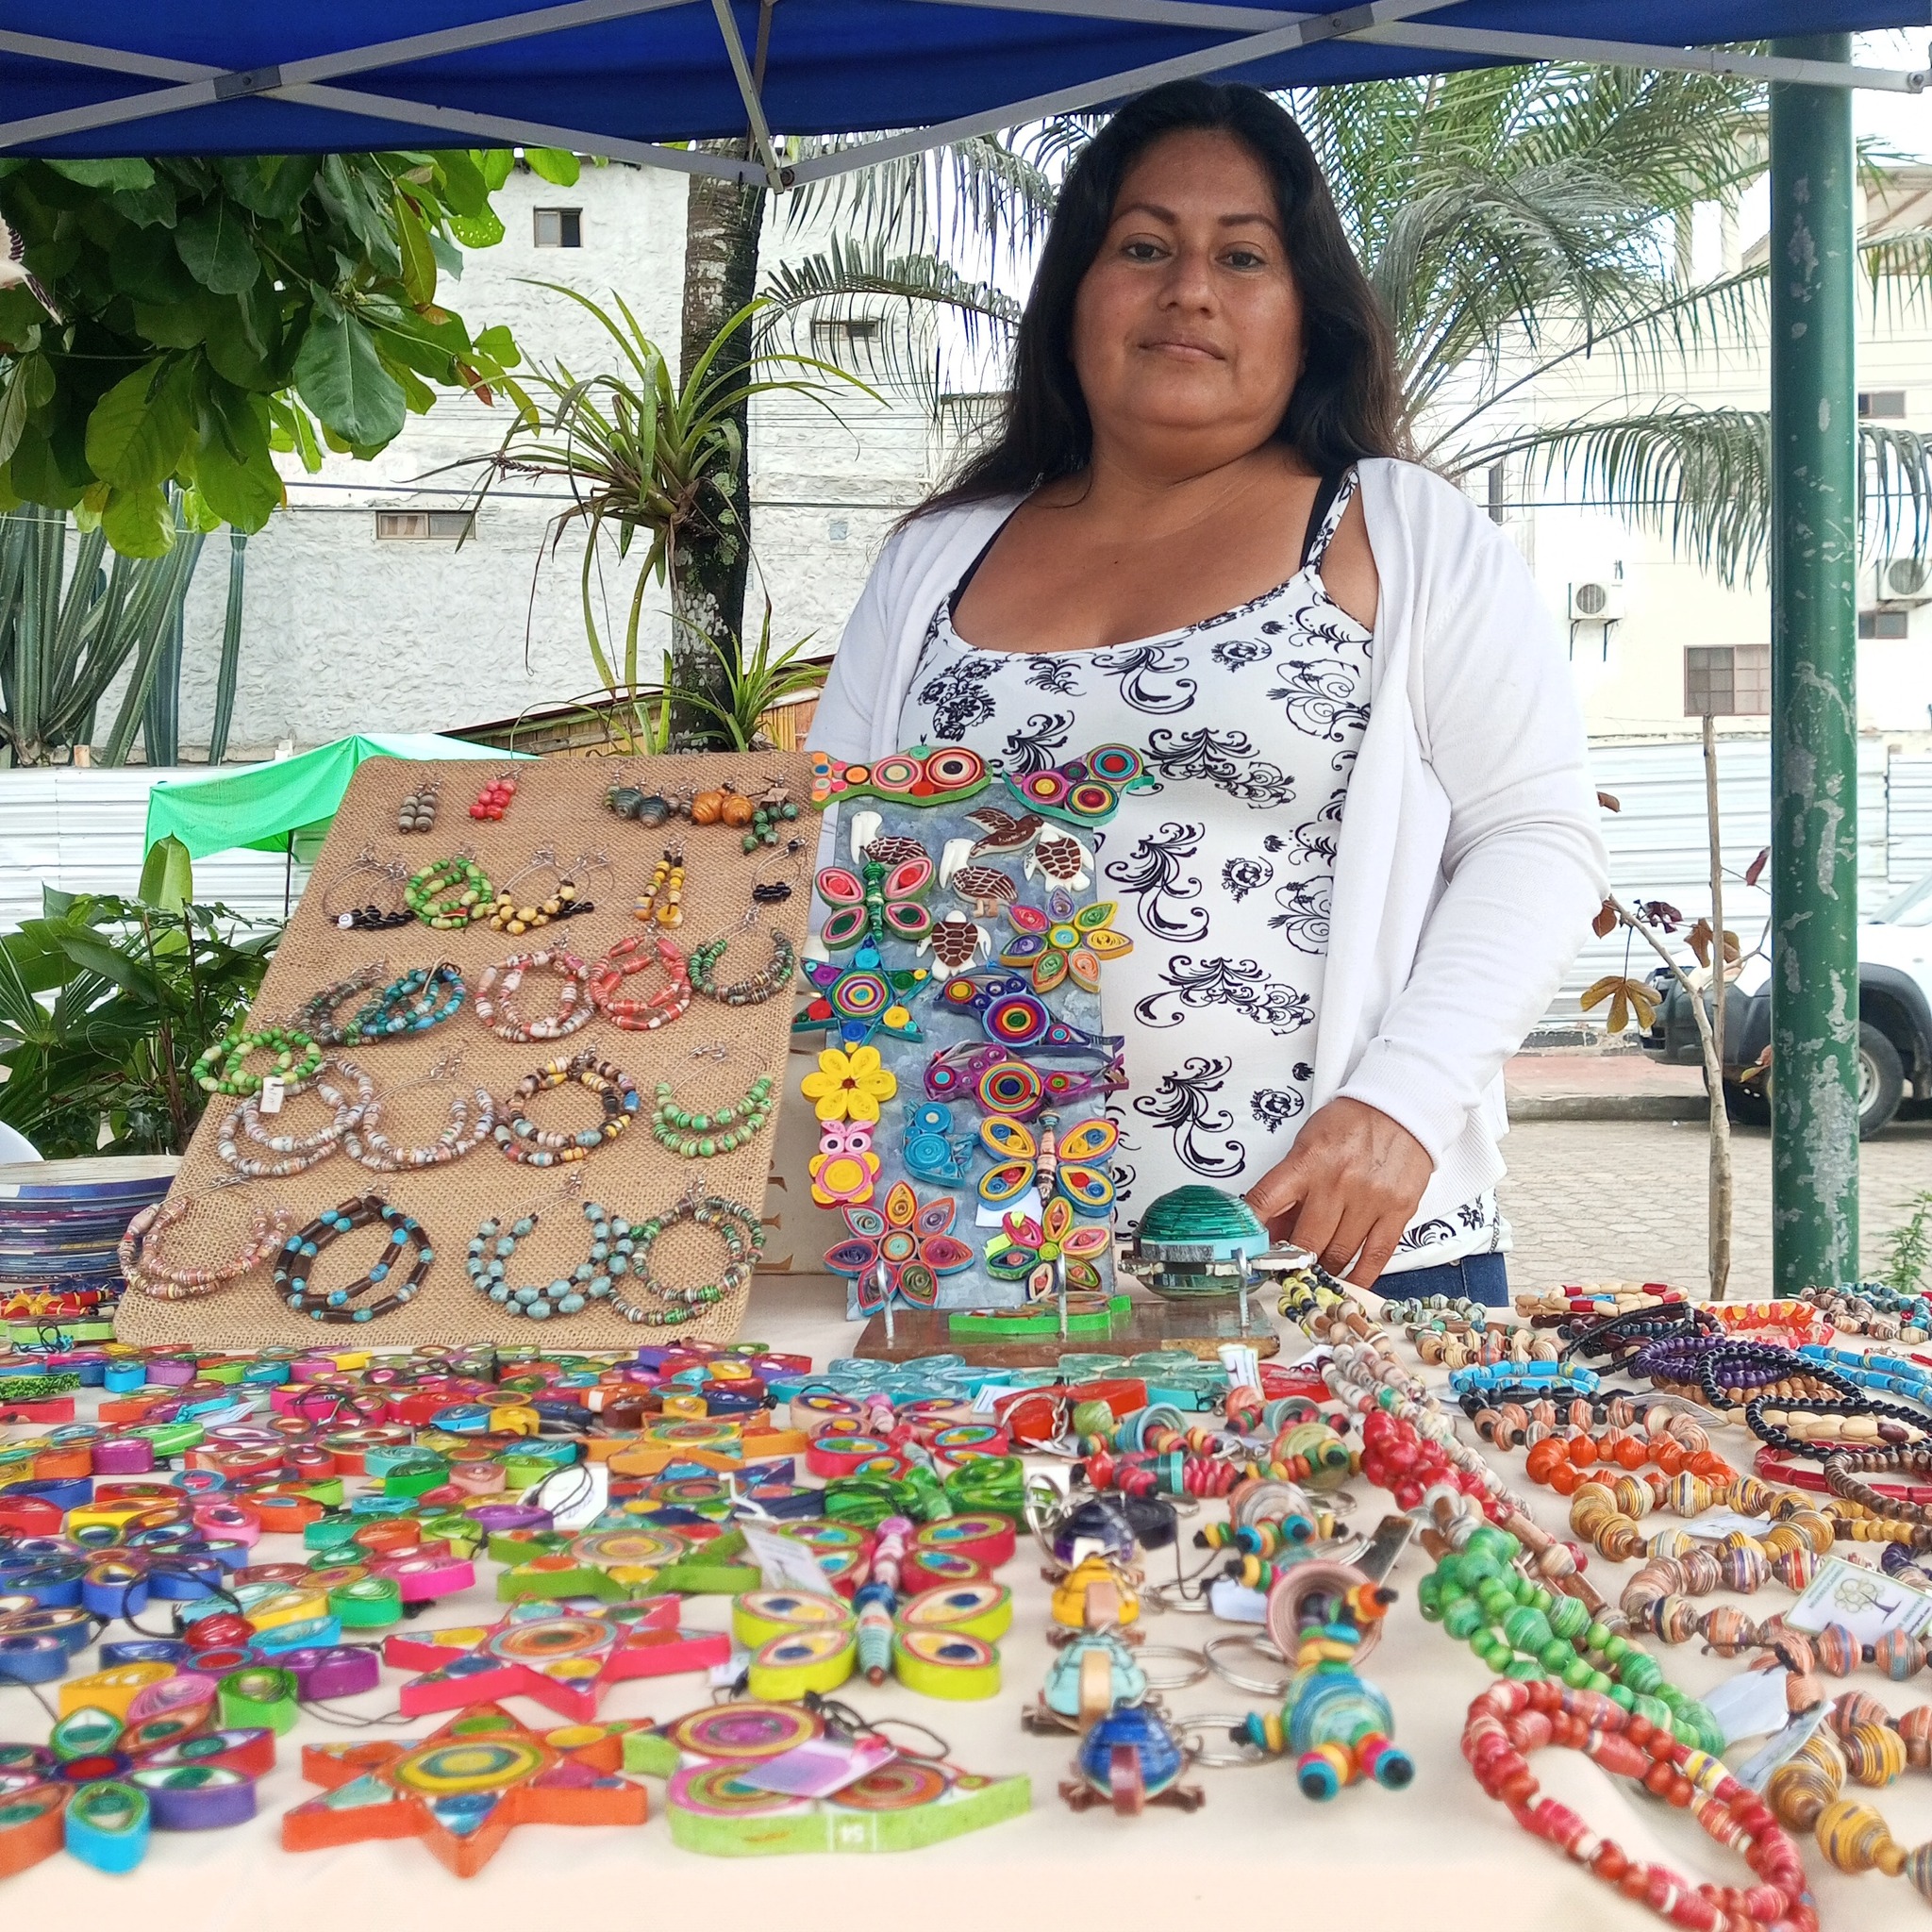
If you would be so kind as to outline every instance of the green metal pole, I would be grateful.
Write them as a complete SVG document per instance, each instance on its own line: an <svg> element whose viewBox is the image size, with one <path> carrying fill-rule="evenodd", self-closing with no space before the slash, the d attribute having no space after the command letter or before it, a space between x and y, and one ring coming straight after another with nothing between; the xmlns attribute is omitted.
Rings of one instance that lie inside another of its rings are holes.
<svg viewBox="0 0 1932 1932"><path fill-rule="evenodd" d="M1858 1278L1856 632L1855 177L1849 91L1776 84L1771 89L1772 683L1773 859L1773 1267L1778 1295ZM1796 58L1849 63L1850 36L1835 34L1779 40L1775 52Z"/></svg>

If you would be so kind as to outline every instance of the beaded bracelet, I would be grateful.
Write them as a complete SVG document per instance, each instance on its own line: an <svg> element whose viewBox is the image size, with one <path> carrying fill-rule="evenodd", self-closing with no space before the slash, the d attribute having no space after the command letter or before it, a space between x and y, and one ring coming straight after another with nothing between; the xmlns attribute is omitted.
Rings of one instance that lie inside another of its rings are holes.
<svg viewBox="0 0 1932 1932"><path fill-rule="evenodd" d="M330 1324L362 1324L403 1307L420 1288L435 1257L425 1233L413 1218L373 1194L349 1200L323 1212L285 1241L274 1275L275 1290L291 1310ZM364 1274L343 1287L324 1291L309 1286L311 1264L321 1252L342 1235L379 1221L390 1232L383 1255ZM414 1249L408 1274L377 1300L358 1306L357 1297L384 1286L401 1264L404 1248Z"/></svg>
<svg viewBox="0 0 1932 1932"><path fill-rule="evenodd" d="M699 1318L703 1309L748 1288L765 1240L758 1211L717 1195L700 1195L692 1189L669 1210L630 1227L634 1249L625 1279L631 1286L631 1293L621 1293L613 1283L612 1306L631 1323L651 1325L678 1325ZM650 1260L656 1241L665 1231L686 1221L717 1233L726 1248L726 1264L717 1282L680 1289L665 1285L651 1273ZM670 1304L660 1310L640 1307L632 1293Z"/></svg>
<svg viewBox="0 0 1932 1932"><path fill-rule="evenodd" d="M426 1031L455 1016L468 995L459 967L445 959L430 967L412 968L385 988L358 1012L350 1027L345 1029L343 1044L372 1043L401 1035Z"/></svg>
<svg viewBox="0 0 1932 1932"><path fill-rule="evenodd" d="M191 1078L205 1091L242 1097L259 1092L264 1075L244 1071L243 1063L250 1053L266 1050L275 1054L275 1071L289 1084L306 1083L320 1068L325 1055L313 1037L297 1029L271 1026L251 1031L239 1020L199 1057L191 1070Z"/></svg>
<svg viewBox="0 0 1932 1932"><path fill-rule="evenodd" d="M235 1259L199 1270L170 1267L156 1252L159 1238L190 1214L192 1203L185 1198L177 1202L161 1201L142 1208L133 1217L118 1246L118 1269L129 1286L157 1300L189 1299L214 1292L250 1272L280 1246L292 1217L286 1208L255 1211L245 1246Z"/></svg>
<svg viewBox="0 0 1932 1932"><path fill-rule="evenodd" d="M497 1121L491 1134L509 1159L538 1166L582 1161L590 1152L623 1133L641 1108L641 1096L631 1075L586 1052L569 1059L556 1058L522 1079L510 1100L510 1118ZM573 1083L583 1086L597 1096L605 1117L599 1127L574 1131L539 1129L521 1110L522 1105L541 1092Z"/></svg>
<svg viewBox="0 0 1932 1932"><path fill-rule="evenodd" d="M728 948L729 937L714 939L699 946L691 956L690 967L691 986L702 996L727 1006L740 1007L764 1004L791 987L798 968L796 949L783 931L775 928L771 931L774 951L770 962L741 981L720 983L716 972Z"/></svg>
<svg viewBox="0 0 1932 1932"><path fill-rule="evenodd" d="M475 1015L499 1038L515 1044L565 1038L590 1022L595 1009L589 992L591 970L579 957L557 947L517 956L484 970L475 992ZM562 978L556 1013L525 1022L511 1004L527 972L548 971Z"/></svg>
<svg viewBox="0 0 1932 1932"><path fill-rule="evenodd" d="M416 917L428 926L440 929L463 928L479 917L494 903L490 880L474 860L460 854L440 859L410 876L405 887L405 901Z"/></svg>
<svg viewBox="0 0 1932 1932"><path fill-rule="evenodd" d="M591 1301L609 1299L615 1279L627 1272L635 1245L628 1224L591 1201L580 1205L592 1235L589 1257L576 1265L570 1275L558 1277L547 1284L512 1285L508 1279L508 1267L520 1243L541 1224L541 1215L533 1208L506 1223L499 1216L482 1222L469 1245L466 1267L474 1285L493 1303L509 1313L540 1320L580 1312Z"/></svg>
<svg viewBox="0 0 1932 1932"><path fill-rule="evenodd" d="M1848 1333L1863 1334L1874 1340L1923 1342L1932 1339L1932 1298L1917 1293L1893 1290L1879 1284L1863 1283L1853 1287L1807 1291L1797 1299L1813 1307L1821 1319Z"/></svg>
<svg viewBox="0 0 1932 1932"><path fill-rule="evenodd" d="M772 1076L760 1074L739 1100L698 1111L678 1107L673 1088L666 1081L658 1084L652 1133L659 1143L687 1159L725 1155L749 1142L760 1131L770 1116L775 1083Z"/></svg>
<svg viewBox="0 0 1932 1932"><path fill-rule="evenodd" d="M1744 1404L1744 1420L1754 1436L1779 1455L1822 1460L1841 1455L1856 1458L1932 1442L1924 1412L1861 1396L1841 1400L1769 1398L1757 1396Z"/></svg>
<svg viewBox="0 0 1932 1932"><path fill-rule="evenodd" d="M616 941L590 977L590 990L597 1008L616 1026L631 1031L655 1030L682 1015L691 1003L692 984L684 956L669 939L640 934ZM618 990L628 976L656 965L665 973L665 985L644 999L618 997Z"/></svg>
<svg viewBox="0 0 1932 1932"><path fill-rule="evenodd" d="M268 1133L259 1113L260 1094L250 1095L228 1113L217 1130L216 1155L232 1170L248 1179L286 1177L308 1170L330 1156L341 1143L345 1124L341 1108L326 1091L321 1096L338 1107L335 1116L321 1128L306 1136ZM317 1088L325 1075L325 1070L312 1079L285 1088L285 1103ZM245 1155L239 1144L242 1137L268 1150L268 1158Z"/></svg>

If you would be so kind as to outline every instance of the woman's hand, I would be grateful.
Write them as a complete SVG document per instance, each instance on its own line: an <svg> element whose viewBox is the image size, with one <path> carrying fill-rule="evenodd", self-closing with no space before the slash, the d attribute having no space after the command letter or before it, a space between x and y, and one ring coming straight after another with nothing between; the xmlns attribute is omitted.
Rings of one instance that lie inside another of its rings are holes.
<svg viewBox="0 0 1932 1932"><path fill-rule="evenodd" d="M1348 1278L1364 1287L1372 1285L1387 1264L1416 1208L1433 1171L1433 1160L1417 1139L1383 1112L1353 1099L1336 1098L1311 1115L1288 1156L1249 1190L1246 1198L1274 1238L1287 1238L1316 1252L1323 1266L1338 1275L1355 1262Z"/></svg>

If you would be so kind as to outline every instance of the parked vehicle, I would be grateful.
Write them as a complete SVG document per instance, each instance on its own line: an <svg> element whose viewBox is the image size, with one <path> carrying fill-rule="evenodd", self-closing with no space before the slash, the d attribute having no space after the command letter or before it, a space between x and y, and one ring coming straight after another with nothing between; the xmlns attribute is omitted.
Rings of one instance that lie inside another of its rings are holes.
<svg viewBox="0 0 1932 1932"><path fill-rule="evenodd" d="M1890 1124L1907 1096L1932 1101L1932 874L1928 874L1858 924L1858 1093L1860 1139L1869 1138ZM1769 1124L1772 1070L1762 1064L1772 1036L1768 932L1727 986L1723 1057L1725 1108L1734 1121L1748 1124ZM1642 1043L1672 1063L1702 1065L1702 1051L1687 995L1666 970L1651 975L1661 996L1657 1016ZM1712 1003L1707 983L1703 991L1707 1012Z"/></svg>

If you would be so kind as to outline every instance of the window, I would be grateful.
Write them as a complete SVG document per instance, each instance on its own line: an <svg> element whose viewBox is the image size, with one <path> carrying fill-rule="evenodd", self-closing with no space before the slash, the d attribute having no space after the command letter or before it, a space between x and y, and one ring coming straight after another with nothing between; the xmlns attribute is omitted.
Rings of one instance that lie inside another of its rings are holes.
<svg viewBox="0 0 1932 1932"><path fill-rule="evenodd" d="M813 331L819 338L838 343L871 343L876 340L880 331L880 320L877 316L814 319Z"/></svg>
<svg viewBox="0 0 1932 1932"><path fill-rule="evenodd" d="M582 244L581 208L538 208L533 210L533 244L540 248L580 248Z"/></svg>
<svg viewBox="0 0 1932 1932"><path fill-rule="evenodd" d="M836 543L845 543L849 538L849 521L843 518L830 519L828 525L828 537L830 541Z"/></svg>
<svg viewBox="0 0 1932 1932"><path fill-rule="evenodd" d="M1687 647L1685 654L1685 716L1731 716L1768 715L1770 708L1770 645L1765 643L1711 647Z"/></svg>
<svg viewBox="0 0 1932 1932"><path fill-rule="evenodd" d="M474 513L467 510L421 510L417 511L376 511L375 533L378 541L458 541L473 534Z"/></svg>
<svg viewBox="0 0 1932 1932"><path fill-rule="evenodd" d="M1907 414L1905 391L1899 389L1857 392L1857 411L1860 419L1903 419Z"/></svg>
<svg viewBox="0 0 1932 1932"><path fill-rule="evenodd" d="M1907 610L1878 609L1859 612L1857 622L1857 636L1860 641L1904 640L1909 637L1909 614Z"/></svg>

